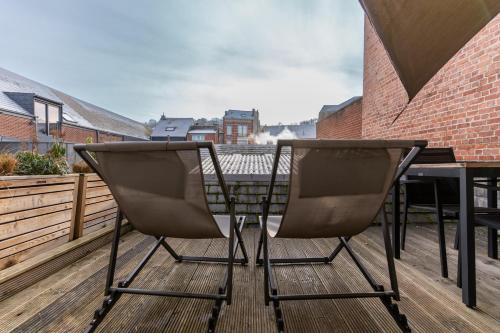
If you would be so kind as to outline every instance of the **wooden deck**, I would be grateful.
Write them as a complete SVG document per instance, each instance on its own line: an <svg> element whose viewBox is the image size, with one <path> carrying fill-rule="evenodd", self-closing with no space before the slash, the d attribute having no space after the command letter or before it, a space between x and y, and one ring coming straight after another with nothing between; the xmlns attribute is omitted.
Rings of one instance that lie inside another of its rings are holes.
<svg viewBox="0 0 500 333"><path fill-rule="evenodd" d="M477 250L478 288L478 308L474 311L461 304L460 290L456 286L456 251L451 249L455 226L447 225L450 279L440 279L437 240L434 226L421 226L409 225L407 248L397 266L402 299L399 304L401 311L407 315L414 332L500 332L500 261L487 258L484 232L478 232ZM103 300L103 288L109 252L109 245L101 248L44 280L0 303L0 332L81 332ZM123 295L99 327L99 332L205 332L212 301L146 296ZM286 329L291 332L400 332L378 299L359 300L324 300L284 302L283 307ZM264 306L262 290L263 268L250 265L246 267L237 266L235 270L234 298L233 305L223 307L217 327L218 332L275 332L272 308ZM279 266L275 270L280 291L292 293L306 292L369 291L368 285L344 252L330 265ZM187 290L198 292L215 291L224 270L224 265L177 263L161 248L134 282L134 286L160 289ZM387 284L385 264L380 227L371 227L365 233L354 238L352 242L354 248L377 278ZM142 258L153 241L136 231L122 237L118 262L118 279L123 278ZM320 253L326 254L336 245L336 240L319 240L310 241L290 240L271 242L272 254L282 256L314 256ZM193 241L172 240L172 244L179 252L197 255L221 255L225 242L220 240ZM250 228L243 232L249 254L253 257L257 240L257 229Z"/></svg>

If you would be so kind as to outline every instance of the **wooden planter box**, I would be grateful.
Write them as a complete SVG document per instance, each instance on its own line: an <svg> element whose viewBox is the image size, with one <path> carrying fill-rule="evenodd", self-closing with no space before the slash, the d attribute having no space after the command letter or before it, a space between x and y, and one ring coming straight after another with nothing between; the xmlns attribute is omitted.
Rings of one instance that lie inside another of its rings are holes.
<svg viewBox="0 0 500 333"><path fill-rule="evenodd" d="M76 210L76 217L75 238L77 238L115 223L117 209L117 205L106 184L95 174L81 174L79 177L79 191L78 202Z"/></svg>
<svg viewBox="0 0 500 333"><path fill-rule="evenodd" d="M0 270L9 267L52 249L60 245L111 225L115 222L117 205L105 183L96 174L72 174L61 176L16 176L0 177Z"/></svg>
<svg viewBox="0 0 500 333"><path fill-rule="evenodd" d="M16 264L74 239L74 223L76 211L76 201L78 194L78 175L73 174L61 176L18 176L0 177L0 270Z"/></svg>

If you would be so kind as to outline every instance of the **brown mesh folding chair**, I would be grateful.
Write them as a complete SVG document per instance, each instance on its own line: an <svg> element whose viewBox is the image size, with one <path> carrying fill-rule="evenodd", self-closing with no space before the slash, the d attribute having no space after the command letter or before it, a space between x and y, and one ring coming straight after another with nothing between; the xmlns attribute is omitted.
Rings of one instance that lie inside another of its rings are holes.
<svg viewBox="0 0 500 333"><path fill-rule="evenodd" d="M123 293L133 294L206 299L215 301L208 325L208 332L214 331L220 309L224 300L228 305L231 303L232 291L233 263L247 264L248 259L241 235L245 218L235 215L235 199L230 198L212 142L121 142L119 143L76 145L75 150L108 185L119 207L117 215L105 288L105 299L101 308L97 310L87 332L93 332ZM177 262L190 261L227 263L227 270L220 287L216 293L209 294L130 288L132 282L160 246L164 247ZM140 263L125 280L118 282L116 288L113 284L122 217L127 219L136 230L156 238L155 244ZM167 242L167 237L194 239L229 238L227 257L199 257L179 255ZM229 215L212 215L207 203L200 154L200 149L208 149L225 201ZM234 258L240 245L243 256L241 259Z"/></svg>
<svg viewBox="0 0 500 333"><path fill-rule="evenodd" d="M257 252L257 264L264 264L264 279L265 305L272 301L278 332L284 332L284 323L279 301L323 299L362 298L372 297L379 298L402 330L406 332L410 331L406 318L392 301L400 298L386 214L384 209L382 228L391 286L391 290L384 290L383 286L377 283L364 266L349 244L350 238L368 228L384 205L387 196L394 183L398 180L421 150L427 145L426 141L339 140L280 140L278 143L270 182L267 195L262 201L261 235ZM372 292L284 295L279 293L272 275L271 265L284 263L288 264L301 263L330 263L344 247L374 291ZM275 238L300 238L304 239L337 237L340 243L329 256L313 258L269 258L268 237ZM280 156L283 147L291 147L291 159L288 198L285 210L282 216L268 216ZM402 161L402 154L405 149L412 150ZM264 259L259 258L262 251Z"/></svg>

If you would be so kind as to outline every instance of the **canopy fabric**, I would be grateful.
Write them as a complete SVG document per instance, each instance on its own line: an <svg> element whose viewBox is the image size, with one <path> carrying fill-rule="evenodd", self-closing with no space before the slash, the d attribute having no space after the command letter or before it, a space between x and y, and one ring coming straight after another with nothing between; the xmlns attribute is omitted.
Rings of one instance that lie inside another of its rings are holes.
<svg viewBox="0 0 500 333"><path fill-rule="evenodd" d="M500 0L359 0L373 26L384 46L402 83L406 89L410 102L422 88L471 38L500 12Z"/></svg>

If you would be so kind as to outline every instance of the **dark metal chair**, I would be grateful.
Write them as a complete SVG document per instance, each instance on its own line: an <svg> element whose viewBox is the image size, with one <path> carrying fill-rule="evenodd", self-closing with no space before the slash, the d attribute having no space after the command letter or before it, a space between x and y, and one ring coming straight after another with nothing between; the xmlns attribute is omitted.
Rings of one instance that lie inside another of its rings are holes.
<svg viewBox="0 0 500 333"><path fill-rule="evenodd" d="M283 314L280 305L280 301L324 299L367 298L379 298L403 332L411 332L405 316L399 312L398 307L392 300L399 301L400 297L387 219L384 209L382 228L391 286L390 290L385 290L383 286L377 283L362 263L349 244L349 239L369 227L383 206L389 191L393 185L407 169L418 154L426 145L427 141L339 140L278 140L272 173L267 195L262 201L261 232L257 253L257 264L264 264L264 283L265 305L273 304L278 332L284 332ZM374 291L370 292L286 295L280 294L272 276L272 265L283 263L330 263L337 255L344 247ZM329 256L313 258L269 258L269 238L338 238L340 243ZM291 147L291 159L288 198L285 210L282 216L269 216L269 210L281 153L284 147ZM400 162L404 149L411 149L410 153Z"/></svg>
<svg viewBox="0 0 500 333"><path fill-rule="evenodd" d="M105 288L105 299L101 308L96 311L93 320L85 332L93 332L123 293L213 300L215 301L208 324L208 332L214 332L219 313L223 302L231 305L232 293L233 263L247 264L248 260L241 233L245 219L235 215L235 199L230 197L223 177L213 144L209 142L122 142L118 143L76 145L75 150L108 185L119 207L117 215ZM178 262L189 261L227 263L227 271L217 292L208 294L142 289L129 287L135 278L161 245ZM140 263L126 279L113 286L121 224L124 215L137 231L157 238L155 244ZM198 239L217 238L229 238L227 257L198 257L179 255L167 242L166 237ZM221 187L229 215L212 215L207 204L200 153L200 149L208 149ZM243 255L242 259L235 258L239 245Z"/></svg>
<svg viewBox="0 0 500 333"><path fill-rule="evenodd" d="M458 220L460 211L459 180L452 178L433 178L413 176L410 176L401 178L400 183L405 186L404 195L404 204L403 215L402 240L401 249L405 249L406 236L409 208L413 208L417 209L419 214L425 211L436 214L441 270L441 275L447 279L448 274L444 220L449 219ZM455 163L456 161L452 148L425 148L417 157L413 163L417 164ZM493 208L475 207L476 216L492 215L499 214L500 210ZM490 240L489 245L489 253L492 247L496 248L496 242L495 240L496 230L489 227ZM457 225L456 236L455 234L454 248L458 250L458 238L459 230ZM497 257L497 255L489 255L493 257ZM481 186L479 183L475 186Z"/></svg>

